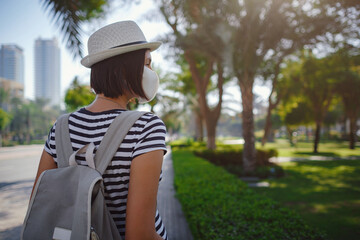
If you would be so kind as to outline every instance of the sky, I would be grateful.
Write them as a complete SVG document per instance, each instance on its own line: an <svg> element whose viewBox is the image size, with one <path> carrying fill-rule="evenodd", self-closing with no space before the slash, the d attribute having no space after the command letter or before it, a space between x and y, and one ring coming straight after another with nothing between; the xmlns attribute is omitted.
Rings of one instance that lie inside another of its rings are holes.
<svg viewBox="0 0 360 240"><path fill-rule="evenodd" d="M61 51L61 97L63 98L66 90L76 75L82 83L89 83L89 78L90 70L82 66L79 58L73 59L72 55L66 48L65 43L62 39L62 34L50 15L42 6L40 0L0 0L0 44L15 44L19 46L24 50L25 66L25 97L29 99L34 99L34 43L37 38L48 39L57 37ZM169 27L162 21L150 20L143 15L151 13L154 7L154 5L151 0L142 0L140 4L133 4L130 6L119 6L114 8L107 14L105 19L101 19L94 21L84 27L85 31L82 37L85 51L84 51L87 56L87 40L91 33L101 27L114 22L125 20L132 20L136 21L144 33L148 41L155 40L160 35L169 31ZM152 53L152 58L156 66L161 66L163 72L171 71L174 65L168 62L164 57L167 54L161 49ZM234 88L234 84L227 87L230 94L224 97L233 102L231 107L240 112L240 95L238 87ZM264 98L268 95L269 91L265 86L255 86L254 91Z"/></svg>

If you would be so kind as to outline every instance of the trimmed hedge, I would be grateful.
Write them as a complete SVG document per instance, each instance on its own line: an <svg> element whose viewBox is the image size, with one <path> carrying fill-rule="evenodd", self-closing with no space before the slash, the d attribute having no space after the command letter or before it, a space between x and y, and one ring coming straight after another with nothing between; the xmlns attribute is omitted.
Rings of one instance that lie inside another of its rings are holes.
<svg viewBox="0 0 360 240"><path fill-rule="evenodd" d="M325 235L317 230L306 225L300 217L294 212L282 207L277 203L272 200L268 199L256 194L234 175L230 174L223 169L195 156L191 152L184 150L173 150L173 158L175 174L175 185L177 196L181 203L195 240L201 240L260 239L325 239Z"/></svg>
<svg viewBox="0 0 360 240"><path fill-rule="evenodd" d="M230 147L221 147L215 150L203 149L194 150L195 155L205 158L214 163L218 165L242 165L243 159L243 149L229 146ZM266 166L271 165L269 158L278 156L278 153L276 149L265 149L267 150L260 149L256 149L256 166Z"/></svg>
<svg viewBox="0 0 360 240"><path fill-rule="evenodd" d="M278 156L278 153L276 149L257 149L256 158L256 168L255 172L251 173L245 173L243 170L243 149L237 146L225 145L221 145L215 150L211 150L203 148L197 148L193 150L194 154L211 162L215 164L223 167L230 172L239 176L256 176L261 178L276 177L280 177L284 175L283 169L279 166L273 163L269 162L269 158Z"/></svg>

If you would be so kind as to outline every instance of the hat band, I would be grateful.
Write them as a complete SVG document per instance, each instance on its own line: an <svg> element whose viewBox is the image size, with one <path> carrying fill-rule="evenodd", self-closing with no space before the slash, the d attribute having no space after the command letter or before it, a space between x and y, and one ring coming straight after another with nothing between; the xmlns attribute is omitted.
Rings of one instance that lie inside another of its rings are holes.
<svg viewBox="0 0 360 240"><path fill-rule="evenodd" d="M109 48L111 49L121 47L132 45L140 44L147 43L147 41L134 41L136 42L132 42L116 46Z"/></svg>

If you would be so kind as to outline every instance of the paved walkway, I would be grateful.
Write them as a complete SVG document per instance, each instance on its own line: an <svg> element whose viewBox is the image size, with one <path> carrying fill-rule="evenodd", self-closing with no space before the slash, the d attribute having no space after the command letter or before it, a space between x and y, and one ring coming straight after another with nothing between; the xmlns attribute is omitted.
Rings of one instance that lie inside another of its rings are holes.
<svg viewBox="0 0 360 240"><path fill-rule="evenodd" d="M193 238L178 200L175 196L174 181L174 173L173 166L170 148L168 152L165 156L163 164L163 178L160 184L158 192L158 207L160 214L162 218L168 234L169 240L192 240Z"/></svg>
<svg viewBox="0 0 360 240"><path fill-rule="evenodd" d="M0 240L20 240L21 227L26 211L28 202L37 168L38 163L43 146L25 146L9 148L0 148ZM171 154L170 150L164 159L163 166L163 179L160 183L158 197L158 208L162 218L168 234L169 240L193 240L179 202L175 197L174 182L173 180L174 176Z"/></svg>

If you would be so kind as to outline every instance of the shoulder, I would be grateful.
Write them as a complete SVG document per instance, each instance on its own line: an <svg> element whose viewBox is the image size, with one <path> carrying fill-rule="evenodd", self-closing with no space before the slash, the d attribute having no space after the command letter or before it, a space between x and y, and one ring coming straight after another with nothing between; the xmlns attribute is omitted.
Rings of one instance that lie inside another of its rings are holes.
<svg viewBox="0 0 360 240"><path fill-rule="evenodd" d="M135 130L137 134L136 135L137 140L135 145L133 151L132 157L134 158L143 154L153 151L158 150L163 150L166 154L166 143L165 145L166 137L166 128L164 122L156 115L152 113L147 113L142 116L135 122L133 130Z"/></svg>
<svg viewBox="0 0 360 240"><path fill-rule="evenodd" d="M152 129L157 129L161 130L162 129L166 134L166 128L164 122L156 115L152 113L148 112L141 116L139 119L135 124L137 124L142 125L143 129L143 133L144 131L148 131Z"/></svg>

